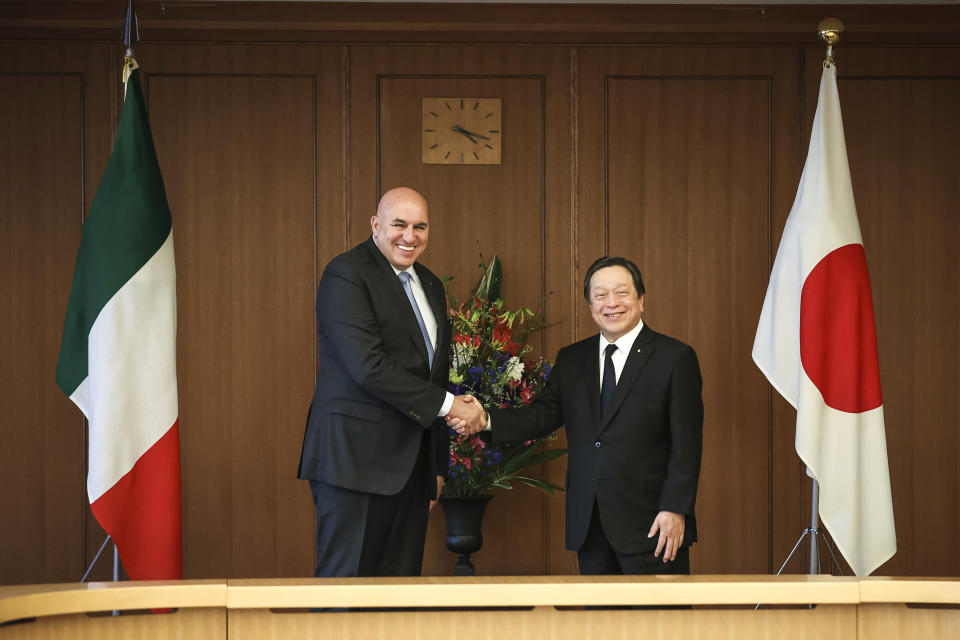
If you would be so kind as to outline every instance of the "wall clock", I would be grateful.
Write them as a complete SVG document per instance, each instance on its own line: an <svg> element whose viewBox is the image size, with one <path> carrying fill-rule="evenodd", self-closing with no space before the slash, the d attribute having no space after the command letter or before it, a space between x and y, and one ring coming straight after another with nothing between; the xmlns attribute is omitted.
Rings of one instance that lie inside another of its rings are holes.
<svg viewBox="0 0 960 640"><path fill-rule="evenodd" d="M501 98L431 98L423 97L422 102L422 117L421 138L422 162L428 164L501 164Z"/></svg>

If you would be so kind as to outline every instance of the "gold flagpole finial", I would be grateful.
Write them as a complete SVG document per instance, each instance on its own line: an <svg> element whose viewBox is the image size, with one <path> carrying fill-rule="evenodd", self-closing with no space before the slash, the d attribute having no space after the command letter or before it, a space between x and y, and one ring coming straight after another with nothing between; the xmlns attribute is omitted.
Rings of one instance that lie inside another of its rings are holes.
<svg viewBox="0 0 960 640"><path fill-rule="evenodd" d="M827 43L827 50L823 65L827 68L835 63L832 54L832 47L839 39L845 28L843 22L835 18L825 18L819 23L817 28L819 36Z"/></svg>

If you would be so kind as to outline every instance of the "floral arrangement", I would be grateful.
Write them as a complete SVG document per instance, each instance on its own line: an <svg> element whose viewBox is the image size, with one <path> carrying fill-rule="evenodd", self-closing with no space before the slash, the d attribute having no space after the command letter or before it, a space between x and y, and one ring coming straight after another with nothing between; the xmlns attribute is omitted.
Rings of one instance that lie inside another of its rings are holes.
<svg viewBox="0 0 960 640"><path fill-rule="evenodd" d="M525 359L533 349L525 343L530 334L544 327L540 305L535 312L526 307L515 311L504 309L500 294L502 270L498 257L494 256L489 265L479 264L484 274L474 290L469 303L459 304L448 294L453 332L449 389L454 395L471 394L486 408L519 407L530 403L545 385L552 366L542 358ZM526 468L552 460L566 454L566 449L542 449L543 442L557 438L555 434L527 442L494 446L489 444L480 435L462 436L451 430L451 441L448 478L443 487L443 495L458 497L486 495L493 487L511 489L514 481L551 493L564 490L555 484L520 474Z"/></svg>

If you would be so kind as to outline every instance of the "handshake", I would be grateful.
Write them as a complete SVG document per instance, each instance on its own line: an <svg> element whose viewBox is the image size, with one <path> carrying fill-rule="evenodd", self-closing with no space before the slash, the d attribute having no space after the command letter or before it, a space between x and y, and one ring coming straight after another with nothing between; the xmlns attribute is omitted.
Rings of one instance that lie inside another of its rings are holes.
<svg viewBox="0 0 960 640"><path fill-rule="evenodd" d="M485 428L488 422L488 416L482 405L471 395L455 396L453 405L445 417L447 424L459 434L469 436L477 433Z"/></svg>

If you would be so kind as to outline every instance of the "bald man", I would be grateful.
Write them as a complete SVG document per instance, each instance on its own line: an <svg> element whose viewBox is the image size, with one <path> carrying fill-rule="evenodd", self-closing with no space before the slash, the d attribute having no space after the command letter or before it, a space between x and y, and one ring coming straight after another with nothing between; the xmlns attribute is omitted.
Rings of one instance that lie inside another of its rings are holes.
<svg viewBox="0 0 960 640"><path fill-rule="evenodd" d="M472 423L483 419L483 409L469 397L455 397L447 392L450 333L443 282L417 261L428 245L429 227L427 200L410 188L398 188L385 192L371 221L372 235L366 241L333 259L325 268L316 297L319 359L315 390L306 426L298 475L310 483L317 521L317 577L420 576L429 509L439 494L447 470L449 433L443 416L459 416Z"/></svg>

